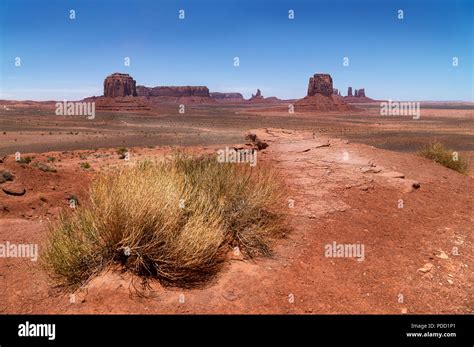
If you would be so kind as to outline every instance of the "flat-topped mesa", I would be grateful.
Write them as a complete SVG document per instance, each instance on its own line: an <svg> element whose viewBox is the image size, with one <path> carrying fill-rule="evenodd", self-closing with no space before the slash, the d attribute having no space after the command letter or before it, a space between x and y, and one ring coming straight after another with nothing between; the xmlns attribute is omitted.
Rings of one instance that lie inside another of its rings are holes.
<svg viewBox="0 0 474 347"><path fill-rule="evenodd" d="M104 97L118 97L133 96L137 96L136 86L136 82L129 74L117 73L113 73L105 78L104 83Z"/></svg>
<svg viewBox="0 0 474 347"><path fill-rule="evenodd" d="M365 93L365 89L361 88L363 89L359 89L358 92L359 93L355 96L360 97L366 97Z"/></svg>
<svg viewBox="0 0 474 347"><path fill-rule="evenodd" d="M211 92L210 95L211 98L216 99L234 99L243 100L243 96L241 93L237 93L233 92L232 93L216 92Z"/></svg>
<svg viewBox="0 0 474 347"><path fill-rule="evenodd" d="M309 79L308 87L307 96L313 96L319 94L326 96L331 96L333 93L333 82L332 77L328 74L314 74L314 76Z"/></svg>
<svg viewBox="0 0 474 347"><path fill-rule="evenodd" d="M137 96L154 97L210 97L209 89L205 86L168 86L148 87L139 85L141 86L137 86Z"/></svg>
<svg viewBox="0 0 474 347"><path fill-rule="evenodd" d="M352 91L352 87L348 87L347 97L348 95L348 97L352 97L353 96Z"/></svg>

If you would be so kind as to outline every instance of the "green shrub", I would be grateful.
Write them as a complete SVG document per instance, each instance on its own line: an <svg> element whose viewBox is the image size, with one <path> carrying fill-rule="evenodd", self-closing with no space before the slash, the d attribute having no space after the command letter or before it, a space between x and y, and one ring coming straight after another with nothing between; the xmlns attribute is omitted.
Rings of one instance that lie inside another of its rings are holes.
<svg viewBox="0 0 474 347"><path fill-rule="evenodd" d="M446 167L464 174L468 172L469 166L468 161L463 157L458 155L456 156L454 151L446 149L444 145L439 142L432 142L424 147L419 151L419 155L432 160Z"/></svg>
<svg viewBox="0 0 474 347"><path fill-rule="evenodd" d="M90 169L91 167L91 165L87 162L82 162L81 164L80 162L80 167L84 169Z"/></svg>

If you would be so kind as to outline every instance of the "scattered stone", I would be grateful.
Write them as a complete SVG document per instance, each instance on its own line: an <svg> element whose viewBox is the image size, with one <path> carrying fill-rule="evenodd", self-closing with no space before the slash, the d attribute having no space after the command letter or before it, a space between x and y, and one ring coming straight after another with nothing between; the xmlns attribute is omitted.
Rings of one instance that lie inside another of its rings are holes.
<svg viewBox="0 0 474 347"><path fill-rule="evenodd" d="M0 184L9 181L13 181L14 177L9 171L5 170L0 170Z"/></svg>
<svg viewBox="0 0 474 347"><path fill-rule="evenodd" d="M418 271L423 273L427 273L427 272L431 271L434 266L432 263L426 263L426 264L422 266L424 267L419 268Z"/></svg>
<svg viewBox="0 0 474 347"><path fill-rule="evenodd" d="M382 169L373 167L364 167L366 168L361 168L361 172L364 173L378 173L382 171Z"/></svg>
<svg viewBox="0 0 474 347"><path fill-rule="evenodd" d="M448 259L449 257L444 251L440 251L440 253L435 256L439 258L442 259Z"/></svg>
<svg viewBox="0 0 474 347"><path fill-rule="evenodd" d="M256 134L248 134L244 137L247 141L251 141L253 146L258 150L262 150L267 148L268 146L268 144L264 142L259 139L258 138Z"/></svg>
<svg viewBox="0 0 474 347"><path fill-rule="evenodd" d="M317 148L330 147L330 143L328 141L328 143L320 145L319 145L313 148Z"/></svg>
<svg viewBox="0 0 474 347"><path fill-rule="evenodd" d="M400 178L404 179L405 177L406 176L402 173L394 171L389 171L391 172L383 172L379 175L381 176L389 178Z"/></svg>
<svg viewBox="0 0 474 347"><path fill-rule="evenodd" d="M402 191L406 193L409 193L414 191L420 187L419 183L417 181L409 179L397 178L391 179L391 183L396 185Z"/></svg>
<svg viewBox="0 0 474 347"><path fill-rule="evenodd" d="M3 192L8 195L17 196L21 196L25 194L26 193L26 189L22 186L18 184L10 184L10 185L3 187L2 188Z"/></svg>
<svg viewBox="0 0 474 347"><path fill-rule="evenodd" d="M43 163L35 163L34 167L35 166L36 167L40 170L44 172L57 172L56 168L53 167Z"/></svg>
<svg viewBox="0 0 474 347"><path fill-rule="evenodd" d="M225 299L229 301L233 301L237 299L238 297L233 290L229 290L222 294L222 295Z"/></svg>

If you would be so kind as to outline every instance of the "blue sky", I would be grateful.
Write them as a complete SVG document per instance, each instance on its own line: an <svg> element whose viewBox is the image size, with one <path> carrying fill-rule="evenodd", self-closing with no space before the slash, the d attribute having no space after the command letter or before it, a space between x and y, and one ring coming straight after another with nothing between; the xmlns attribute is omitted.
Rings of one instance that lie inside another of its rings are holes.
<svg viewBox="0 0 474 347"><path fill-rule="evenodd" d="M86 0L78 1L0 0L0 99L69 100L102 94L104 77L114 72L130 73L139 84L150 86L163 85L206 85L213 91L241 92L247 97L259 87L264 95L298 99L306 94L308 78L318 72L331 73L335 87L346 93L348 86L365 89L368 96L375 98L422 100L459 100L474 101L473 82L473 1L445 0L388 1L380 0L343 1L293 0L222 0L138 1ZM76 20L69 19L69 9L76 10ZM185 10L185 20L178 19L179 9ZM398 9L404 10L404 20L397 19ZM295 19L288 19L289 9L295 10ZM15 67L15 57L21 57L21 67ZM240 57L240 67L234 67L234 57ZM131 66L124 66L124 57L130 57ZM451 64L454 56L460 62L456 68ZM343 57L349 57L349 66L343 66Z"/></svg>

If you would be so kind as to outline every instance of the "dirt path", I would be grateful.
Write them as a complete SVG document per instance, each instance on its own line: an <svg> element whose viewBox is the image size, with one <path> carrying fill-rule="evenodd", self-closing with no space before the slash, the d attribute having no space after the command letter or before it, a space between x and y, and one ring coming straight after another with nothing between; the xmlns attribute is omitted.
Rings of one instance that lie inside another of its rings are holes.
<svg viewBox="0 0 474 347"><path fill-rule="evenodd" d="M254 262L244 261L237 255L232 257L218 276L204 288L194 289L164 288L155 283L140 298L131 287L139 281L129 275L112 270L92 280L85 288L71 295L60 295L47 284L47 279L36 263L23 259L0 259L0 312L39 313L403 313L465 313L474 311L473 284L473 202L474 180L416 156L391 152L310 133L271 129L255 131L270 146L258 154L258 161L270 161L281 173L288 188L288 213L293 232L276 243L274 259L259 259ZM2 214L0 221L0 242L40 242L45 236L45 223L39 218L21 219L18 213ZM325 256L325 246L334 244L354 244L365 247L362 262L353 257L334 258ZM84 181L76 183L73 169L68 183L84 185Z"/></svg>

